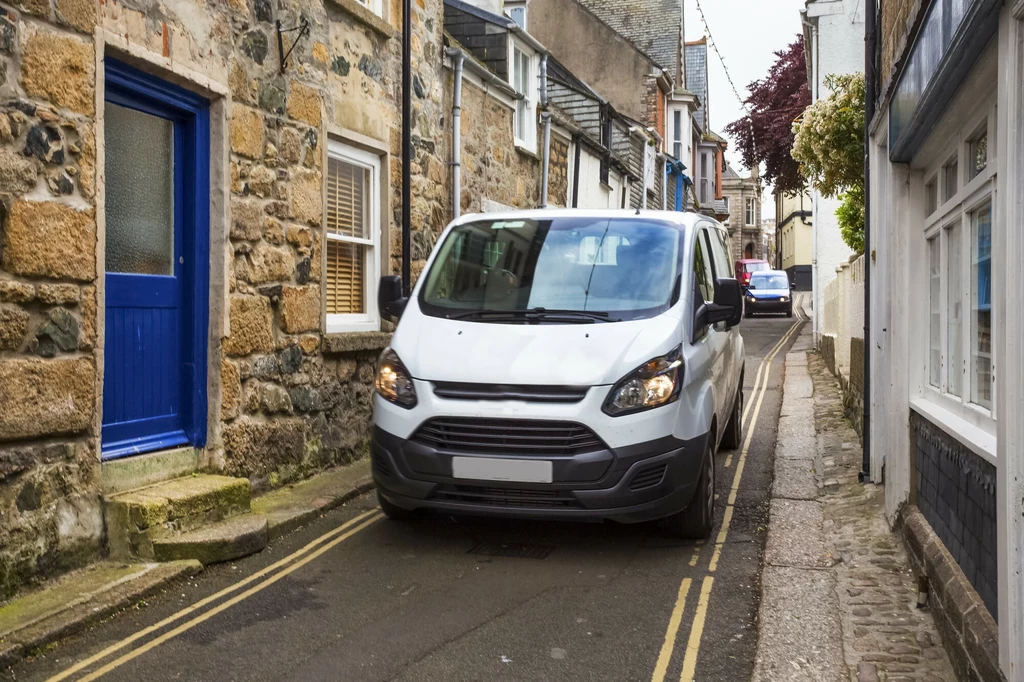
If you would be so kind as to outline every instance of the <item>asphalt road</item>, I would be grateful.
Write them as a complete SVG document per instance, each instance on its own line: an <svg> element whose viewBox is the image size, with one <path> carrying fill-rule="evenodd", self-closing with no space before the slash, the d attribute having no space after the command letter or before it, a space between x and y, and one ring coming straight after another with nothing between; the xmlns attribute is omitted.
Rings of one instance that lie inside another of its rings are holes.
<svg viewBox="0 0 1024 682"><path fill-rule="evenodd" d="M747 348L745 396L749 414L745 450L718 452L716 531L704 546L670 538L655 525L635 526L541 523L435 517L404 524L381 518L372 495L365 496L278 541L262 553L239 562L212 567L188 584L181 584L6 672L14 680L68 679L156 680L748 680L753 667L760 571L785 354L795 335L785 336L800 322L784 318L756 318L741 325ZM761 361L777 348L763 387L755 386Z"/></svg>

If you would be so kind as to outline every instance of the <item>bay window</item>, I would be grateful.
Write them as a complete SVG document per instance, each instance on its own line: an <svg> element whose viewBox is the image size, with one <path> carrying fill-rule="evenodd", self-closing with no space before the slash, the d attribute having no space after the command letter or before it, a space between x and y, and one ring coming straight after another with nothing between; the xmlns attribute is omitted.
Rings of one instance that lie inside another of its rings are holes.
<svg viewBox="0 0 1024 682"><path fill-rule="evenodd" d="M964 129L941 154L942 161L925 176L923 199L927 277L922 283L928 296L926 391L926 395L968 422L983 426L994 419L993 329L992 306L992 255L993 207L996 188L995 164L991 162L988 123L994 116L994 106L988 108L979 125Z"/></svg>

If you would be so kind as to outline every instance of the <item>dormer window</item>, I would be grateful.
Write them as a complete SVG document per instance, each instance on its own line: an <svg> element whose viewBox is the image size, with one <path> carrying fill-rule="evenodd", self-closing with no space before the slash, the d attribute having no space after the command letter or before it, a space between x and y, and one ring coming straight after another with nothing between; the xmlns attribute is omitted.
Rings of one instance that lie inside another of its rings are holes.
<svg viewBox="0 0 1024 682"><path fill-rule="evenodd" d="M527 6L526 2L505 2L504 7L506 15L522 29L527 31Z"/></svg>
<svg viewBox="0 0 1024 682"><path fill-rule="evenodd" d="M520 97L516 102L514 121L514 130L515 144L535 154L537 141L536 107L539 96L538 69L537 54L525 45L512 39L510 82Z"/></svg>

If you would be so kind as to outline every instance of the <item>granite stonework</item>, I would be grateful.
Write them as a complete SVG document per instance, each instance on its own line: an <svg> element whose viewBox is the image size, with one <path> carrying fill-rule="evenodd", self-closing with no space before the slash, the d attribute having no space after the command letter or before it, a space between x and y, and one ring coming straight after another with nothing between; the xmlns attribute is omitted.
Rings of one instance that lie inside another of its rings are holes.
<svg viewBox="0 0 1024 682"><path fill-rule="evenodd" d="M32 582L105 555L99 425L102 421L104 266L102 260L104 178L96 169L103 156L102 104L97 101L107 55L203 95L211 101L211 270L207 440L198 457L202 469L248 478L255 489L275 487L367 456L375 361L389 339L388 333L326 334L324 307L324 188L328 146L335 140L381 156L381 269L399 272L401 247L401 5L387 1L381 18L354 0L230 0L220 3L166 0L156 2L35 0L17 5L0 5L0 601ZM416 278L451 216L451 115L453 74L442 53L453 42L445 33L442 0L417 0L412 6L412 273ZM466 81L463 91L463 210L478 211L488 203L531 208L539 204L541 156L517 150L512 139L513 102ZM566 204L568 146L553 144L550 201ZM308 23L308 34L284 34L296 47L282 70L275 23L287 28Z"/></svg>

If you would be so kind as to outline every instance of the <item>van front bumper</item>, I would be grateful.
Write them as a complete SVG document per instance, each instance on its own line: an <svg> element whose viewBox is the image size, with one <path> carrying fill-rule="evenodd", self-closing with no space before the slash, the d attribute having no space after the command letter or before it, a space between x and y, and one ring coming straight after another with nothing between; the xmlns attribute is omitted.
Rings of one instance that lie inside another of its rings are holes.
<svg viewBox="0 0 1024 682"><path fill-rule="evenodd" d="M462 454L438 450L419 442L398 437L375 426L372 435L371 453L373 478L380 494L391 504L407 510L426 509L444 513L559 520L601 521L607 519L625 523L635 523L663 518L681 511L690 503L695 491L709 434L689 440L680 440L670 436L625 447L603 449L555 459L554 482L547 484L463 480L452 478L451 458ZM518 459L553 459L542 455L508 455L493 453L495 457Z"/></svg>

